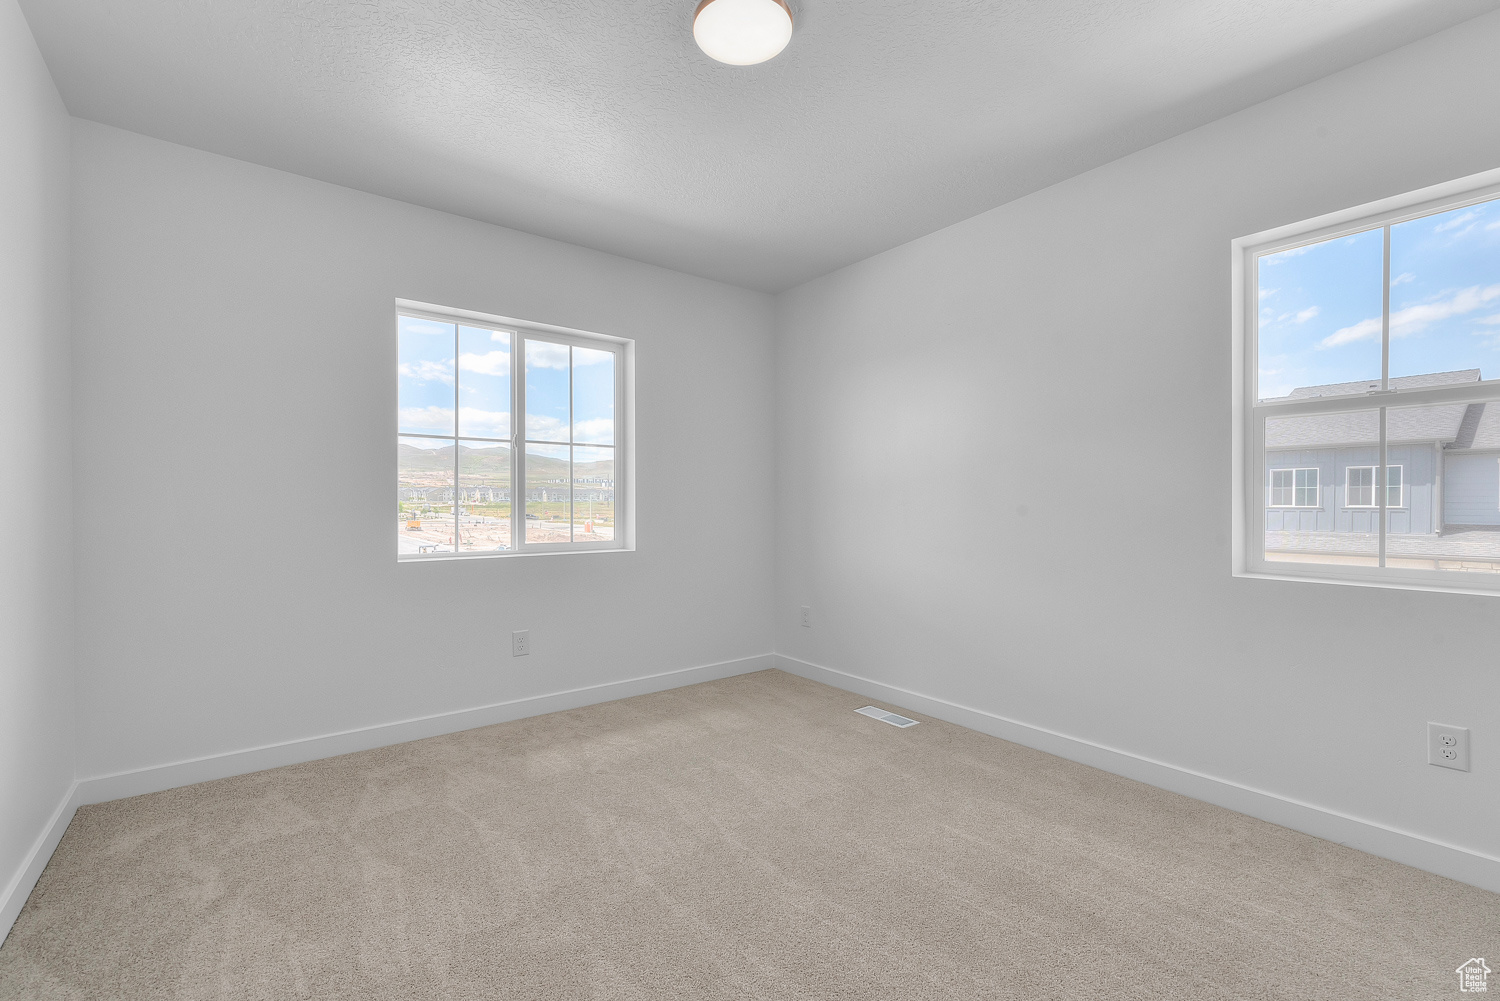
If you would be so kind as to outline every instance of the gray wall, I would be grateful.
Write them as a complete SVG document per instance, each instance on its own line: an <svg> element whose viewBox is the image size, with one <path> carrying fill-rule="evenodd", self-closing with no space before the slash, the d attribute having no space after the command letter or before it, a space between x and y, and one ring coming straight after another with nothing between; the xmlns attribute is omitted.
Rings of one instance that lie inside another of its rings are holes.
<svg viewBox="0 0 1500 1001"><path fill-rule="evenodd" d="M758 294L80 121L75 128L75 245L81 775L87 777L769 653L771 649L772 298ZM395 425L394 299L401 297L634 338L638 354L638 552L397 565L390 535ZM327 499L309 520L285 519L287 482ZM534 652L522 660L509 656L509 631L529 628ZM167 495L180 503L143 509L138 497Z"/></svg>
<svg viewBox="0 0 1500 1001"><path fill-rule="evenodd" d="M1491 453L1475 453L1449 454L1445 456L1445 517L1448 525L1500 525L1500 455Z"/></svg>
<svg viewBox="0 0 1500 1001"><path fill-rule="evenodd" d="M794 289L778 297L778 652L1278 797L1500 857L1500 768L1479 764L1479 747L1500 739L1497 598L1231 576L1231 239L1500 165L1500 16L1493 13ZM1426 764L1426 721L1473 727L1476 768L1468 774ZM937 469L944 489L971 499L969 511L938 519L925 501ZM799 626L799 605L813 607L812 628Z"/></svg>
<svg viewBox="0 0 1500 1001"><path fill-rule="evenodd" d="M0 571L0 939L5 935L29 885L12 894L28 857L54 811L62 804L74 775L71 458L68 236L69 121L15 0L0 0L0 259L0 301L5 303L5 320L0 329L0 415L5 432L6 460L0 464L0 526L4 526L4 556Z"/></svg>

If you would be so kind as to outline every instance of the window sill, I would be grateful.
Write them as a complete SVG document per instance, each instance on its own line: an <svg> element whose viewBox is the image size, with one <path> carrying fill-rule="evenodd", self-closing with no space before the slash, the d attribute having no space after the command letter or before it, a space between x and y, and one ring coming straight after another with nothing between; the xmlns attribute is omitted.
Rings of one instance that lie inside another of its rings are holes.
<svg viewBox="0 0 1500 1001"><path fill-rule="evenodd" d="M1306 573L1279 570L1239 569L1232 571L1232 577L1273 581L1324 584L1443 593L1500 597L1500 579L1495 580L1493 587L1481 587L1468 580L1442 581L1426 581L1395 577L1389 579L1377 580L1362 576L1340 576L1324 572L1326 568L1320 567L1318 572ZM1485 574L1481 576L1500 578L1500 574Z"/></svg>
<svg viewBox="0 0 1500 1001"><path fill-rule="evenodd" d="M397 562L403 564L456 562L512 559L521 557L569 556L612 554L635 552L634 546L618 546L609 548L544 550L534 551L518 550L514 551L458 553L444 553L413 555L397 555Z"/></svg>

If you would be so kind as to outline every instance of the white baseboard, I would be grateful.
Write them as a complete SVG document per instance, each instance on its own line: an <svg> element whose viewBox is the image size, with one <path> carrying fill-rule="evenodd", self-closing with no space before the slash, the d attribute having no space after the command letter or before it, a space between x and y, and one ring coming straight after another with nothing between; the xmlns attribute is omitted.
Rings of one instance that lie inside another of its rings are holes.
<svg viewBox="0 0 1500 1001"><path fill-rule="evenodd" d="M293 764L630 697L768 669L775 666L774 655L767 654L471 708L121 772L78 780L78 804L92 804Z"/></svg>
<svg viewBox="0 0 1500 1001"><path fill-rule="evenodd" d="M0 945L4 941L79 806L96 803L424 738L768 669L776 666L774 655L767 654L669 672L323 735L74 781L13 879L0 895Z"/></svg>
<svg viewBox="0 0 1500 1001"><path fill-rule="evenodd" d="M75 781L64 796L21 867L0 896L0 944L9 931L79 806L292 764L759 671L771 667L1046 752L1485 889L1500 893L1500 859L1414 834L992 714L783 655L769 654L281 743Z"/></svg>
<svg viewBox="0 0 1500 1001"><path fill-rule="evenodd" d="M16 874L0 894L0 946L4 942L41 874L56 848L80 804L78 783L74 781L69 787Z"/></svg>
<svg viewBox="0 0 1500 1001"><path fill-rule="evenodd" d="M783 655L776 655L776 665L784 671L889 704L894 709L908 709L1231 810L1481 888L1500 893L1500 859L1377 823L1027 724L994 714Z"/></svg>

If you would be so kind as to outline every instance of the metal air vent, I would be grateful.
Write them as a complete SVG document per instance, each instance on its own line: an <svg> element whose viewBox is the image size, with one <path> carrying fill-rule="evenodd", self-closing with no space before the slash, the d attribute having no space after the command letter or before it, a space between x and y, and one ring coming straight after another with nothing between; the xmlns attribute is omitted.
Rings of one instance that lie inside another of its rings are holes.
<svg viewBox="0 0 1500 1001"><path fill-rule="evenodd" d="M867 706L854 711L858 713L901 728L917 725L918 721L886 711L874 706Z"/></svg>

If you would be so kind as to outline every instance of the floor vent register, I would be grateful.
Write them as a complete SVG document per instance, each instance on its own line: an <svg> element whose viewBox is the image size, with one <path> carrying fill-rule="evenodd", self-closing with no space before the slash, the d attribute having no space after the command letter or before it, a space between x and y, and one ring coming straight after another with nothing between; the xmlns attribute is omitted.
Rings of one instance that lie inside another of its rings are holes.
<svg viewBox="0 0 1500 1001"><path fill-rule="evenodd" d="M905 728L917 725L918 721L886 711L874 706L867 706L856 710L856 712L901 728Z"/></svg>

